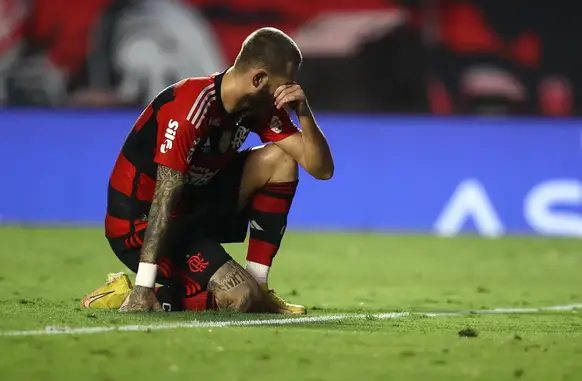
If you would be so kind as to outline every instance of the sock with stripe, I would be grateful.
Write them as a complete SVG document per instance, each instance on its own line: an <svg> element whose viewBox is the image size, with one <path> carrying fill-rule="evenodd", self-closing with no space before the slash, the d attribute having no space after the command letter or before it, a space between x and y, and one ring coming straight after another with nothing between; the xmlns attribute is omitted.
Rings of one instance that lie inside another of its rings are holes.
<svg viewBox="0 0 582 381"><path fill-rule="evenodd" d="M246 270L256 279L259 284L264 284L268 283L268 275L272 262L278 251L286 228L288 215L297 187L298 181L289 182L268 183L265 187L259 190L252 200L249 217L250 223L250 238L246 260L247 258Z"/></svg>

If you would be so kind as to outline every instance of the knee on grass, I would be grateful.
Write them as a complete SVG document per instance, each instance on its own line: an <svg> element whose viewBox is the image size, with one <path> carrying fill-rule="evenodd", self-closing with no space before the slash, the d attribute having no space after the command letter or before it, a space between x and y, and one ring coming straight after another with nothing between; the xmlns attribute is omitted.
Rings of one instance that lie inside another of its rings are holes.
<svg viewBox="0 0 582 381"><path fill-rule="evenodd" d="M220 309L226 309L241 312L249 312L253 310L255 306L259 304L262 298L262 292L256 280L237 263L233 259L227 262L211 277L207 288L215 297L217 304Z"/></svg>
<svg viewBox="0 0 582 381"><path fill-rule="evenodd" d="M215 296L217 304L220 309L225 309L238 312L252 312L261 301L262 294L258 284L251 282L246 282L227 292L218 292Z"/></svg>

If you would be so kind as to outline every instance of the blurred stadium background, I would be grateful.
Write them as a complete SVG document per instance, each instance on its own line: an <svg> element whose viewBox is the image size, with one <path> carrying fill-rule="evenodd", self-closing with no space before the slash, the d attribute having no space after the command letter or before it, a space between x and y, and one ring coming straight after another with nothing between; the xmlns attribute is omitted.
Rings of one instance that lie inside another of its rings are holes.
<svg viewBox="0 0 582 381"><path fill-rule="evenodd" d="M502 2L487 0L316 0L310 1L226 0L0 0L0 104L7 106L44 106L122 107L143 105L164 86L183 77L204 75L223 68L234 59L243 38L256 28L267 25L279 27L295 38L307 58L301 79L317 110L438 114L519 114L553 116L570 116L582 113L582 77L579 71L582 55L577 40L582 34L579 18L582 6L575 1L525 0Z"/></svg>
<svg viewBox="0 0 582 381"><path fill-rule="evenodd" d="M0 106L0 122L4 179L22 179L22 167L32 170L25 176L43 189L25 183L0 189L0 221L7 223L102 223L106 182L117 151L140 109L165 86L187 76L201 76L224 69L233 60L245 36L260 26L277 26L292 35L306 57L300 80L332 145L338 169L332 183L317 183L304 176L290 225L297 229L428 231L449 235L470 231L493 236L509 232L582 236L582 196L581 171L582 129L577 117L582 111L582 52L578 40L582 33L580 2L537 0L504 2L480 0L313 0L307 1L239 0L0 0ZM91 173L77 171L81 165L92 168ZM22 165L5 165L17 159Z"/></svg>

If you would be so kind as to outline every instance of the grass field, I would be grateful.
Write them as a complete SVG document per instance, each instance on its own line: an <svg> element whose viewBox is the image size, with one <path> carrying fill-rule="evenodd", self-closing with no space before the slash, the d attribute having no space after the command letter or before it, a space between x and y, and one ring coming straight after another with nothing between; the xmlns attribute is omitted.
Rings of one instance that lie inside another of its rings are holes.
<svg viewBox="0 0 582 381"><path fill-rule="evenodd" d="M272 272L271 285L289 300L308 305L311 316L364 313L365 318L297 324L235 327L201 327L135 332L111 332L88 334L37 335L13 337L0 336L0 381L125 380L282 380L425 380L582 380L582 315L575 312L549 312L528 314L433 317L412 316L392 319L377 319L373 313L400 311L434 312L507 307L525 308L582 303L582 256L580 241L532 238L507 238L503 239L407 237L358 234L289 234ZM67 327L106 327L136 324L156 326L196 320L209 322L275 318L271 316L236 315L220 313L126 314L80 310L77 305L84 294L103 283L107 272L124 270L110 252L100 230L15 228L0 228L0 332L44 329L48 326ZM229 250L239 261L244 259L245 246L229 246ZM469 328L477 337L461 337L458 332Z"/></svg>

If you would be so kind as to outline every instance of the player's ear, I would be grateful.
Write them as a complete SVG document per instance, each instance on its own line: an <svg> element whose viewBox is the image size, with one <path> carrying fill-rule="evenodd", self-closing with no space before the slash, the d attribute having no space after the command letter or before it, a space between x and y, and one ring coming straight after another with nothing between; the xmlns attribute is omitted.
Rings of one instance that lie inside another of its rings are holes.
<svg viewBox="0 0 582 381"><path fill-rule="evenodd" d="M268 75L266 71L261 69L257 69L253 74L252 81L253 86L256 90L260 90L267 85L268 81Z"/></svg>

